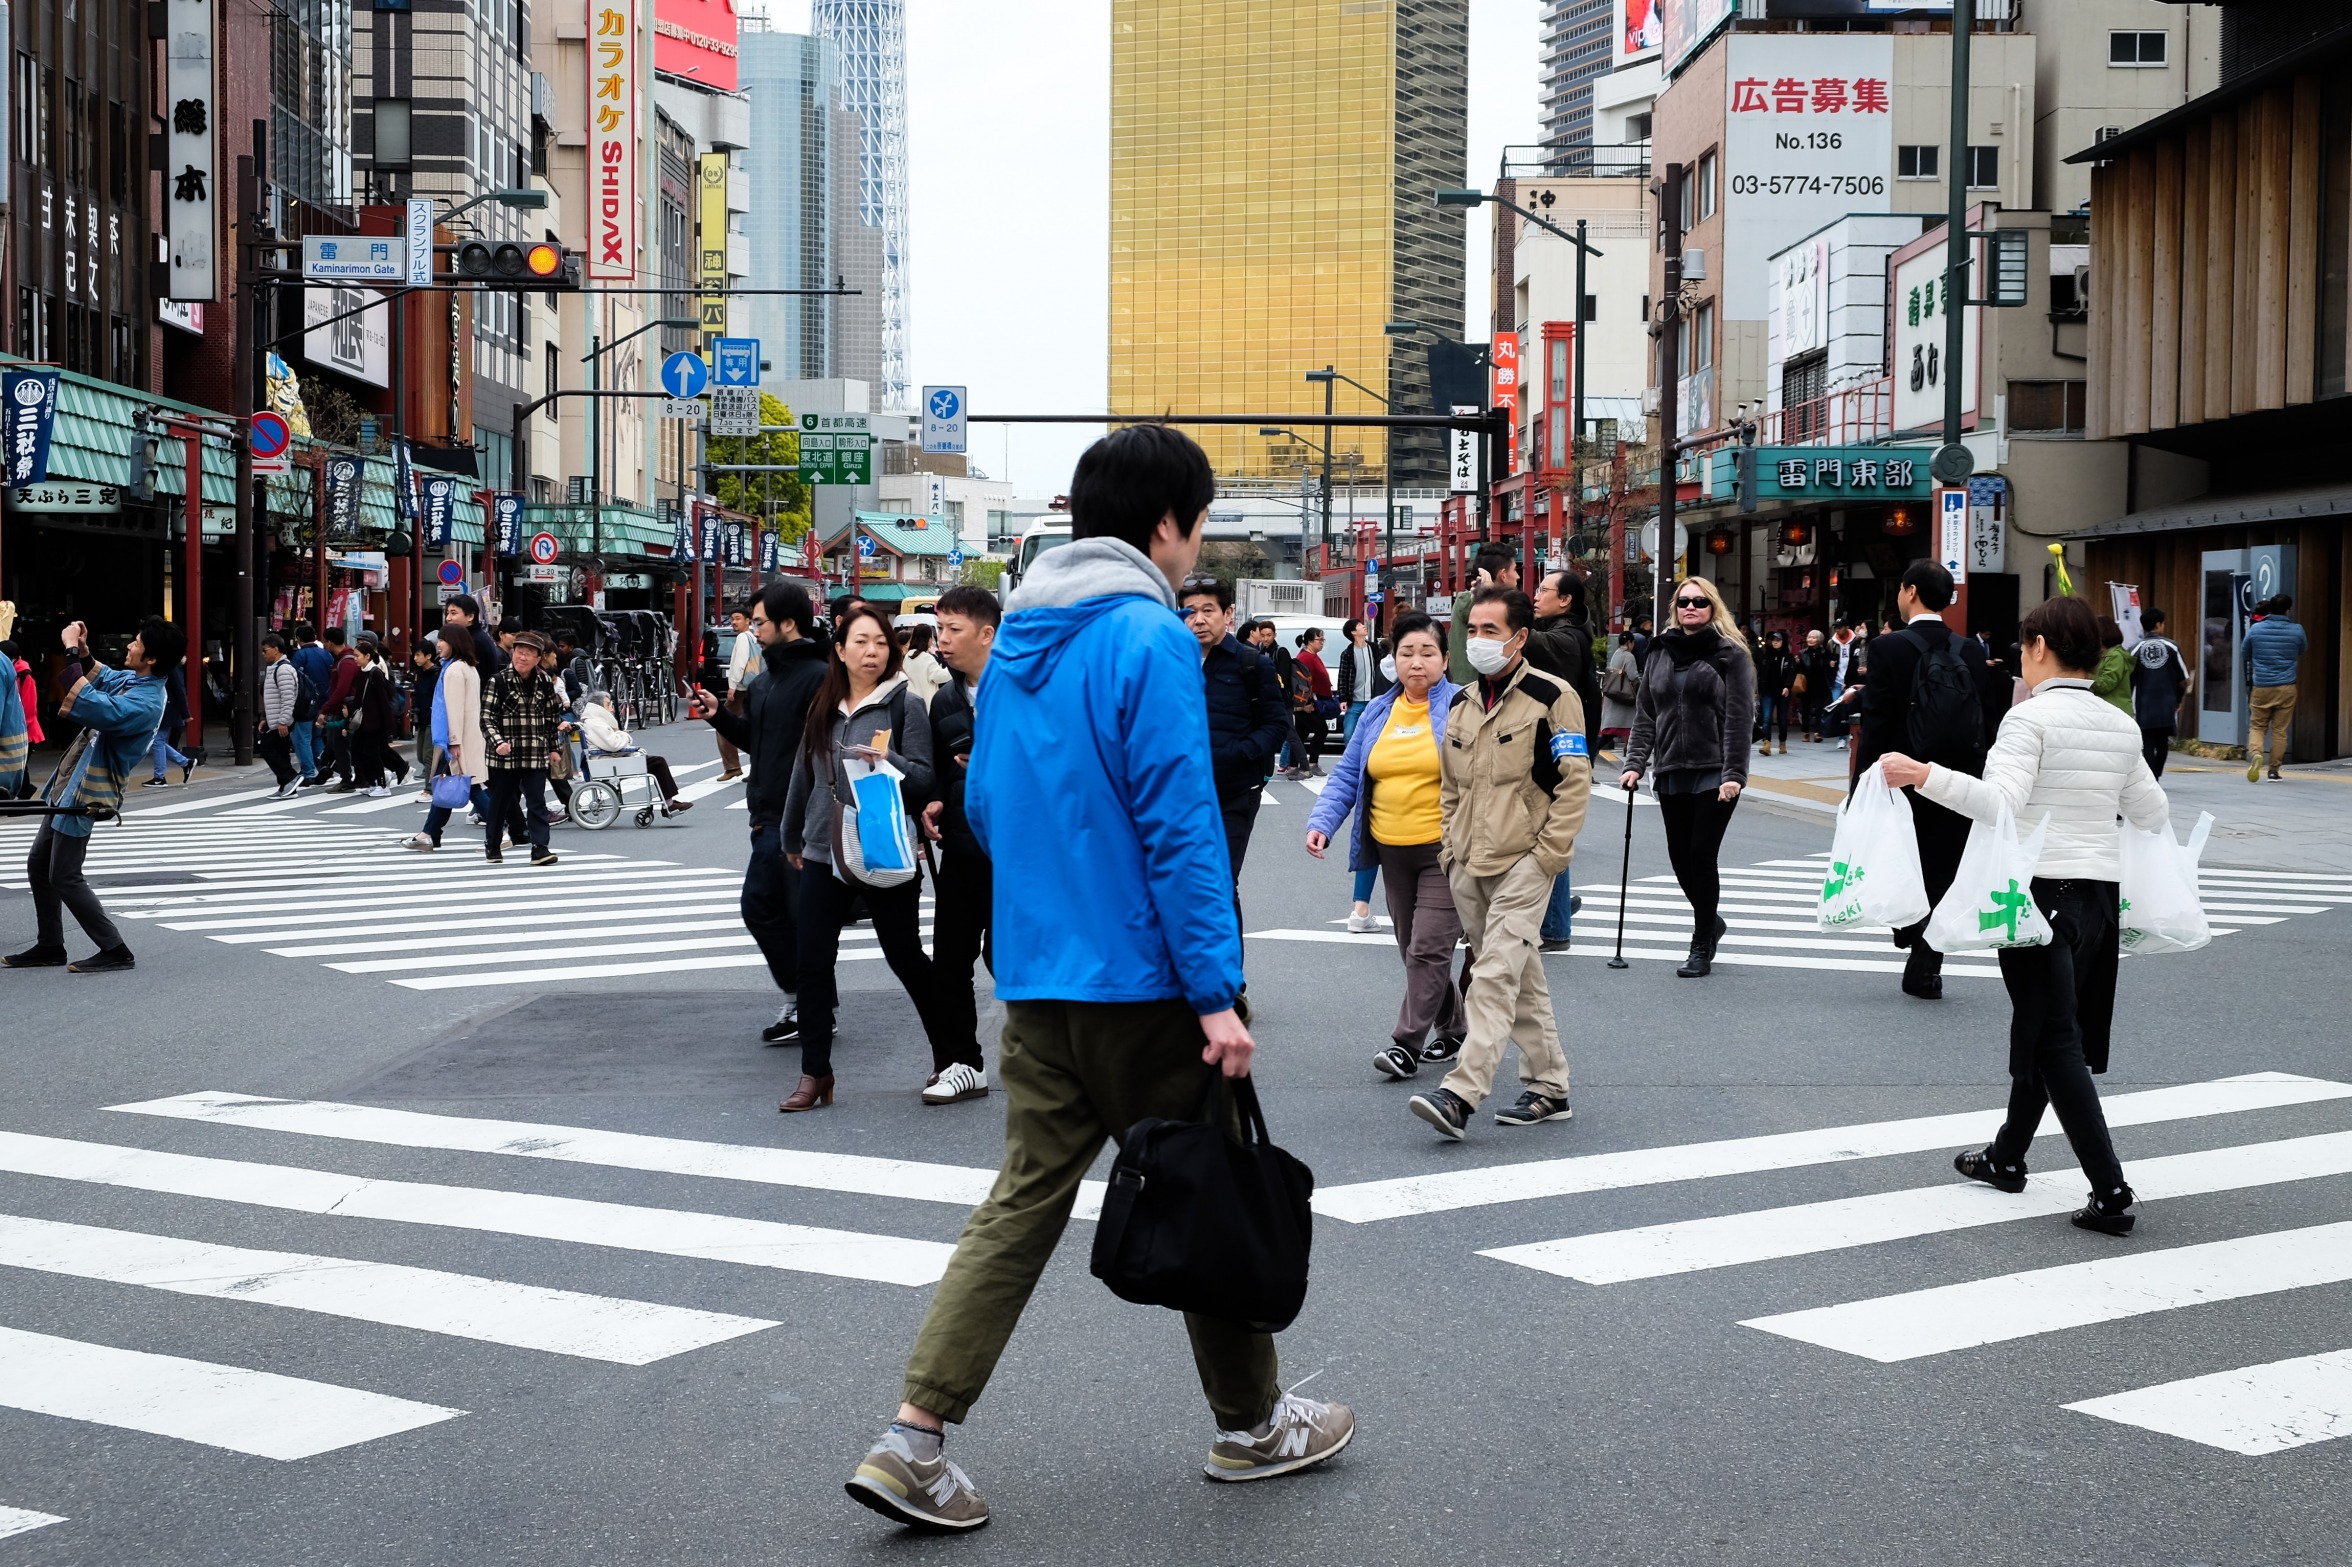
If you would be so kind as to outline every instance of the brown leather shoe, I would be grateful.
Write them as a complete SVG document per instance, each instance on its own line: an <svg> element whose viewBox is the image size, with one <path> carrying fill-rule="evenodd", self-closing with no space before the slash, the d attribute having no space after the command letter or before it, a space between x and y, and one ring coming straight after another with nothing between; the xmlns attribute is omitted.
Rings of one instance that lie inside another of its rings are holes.
<svg viewBox="0 0 2352 1567"><path fill-rule="evenodd" d="M831 1073L821 1078L805 1074L800 1077L794 1092L780 1103L779 1110L784 1113L794 1113L811 1110L822 1105L832 1105L835 1079Z"/></svg>

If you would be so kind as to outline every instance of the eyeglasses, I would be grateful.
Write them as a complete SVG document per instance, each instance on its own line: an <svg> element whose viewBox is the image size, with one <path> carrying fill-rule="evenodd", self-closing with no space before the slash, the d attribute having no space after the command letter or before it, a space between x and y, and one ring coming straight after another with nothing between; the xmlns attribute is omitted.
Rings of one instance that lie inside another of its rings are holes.
<svg viewBox="0 0 2352 1567"><path fill-rule="evenodd" d="M1676 608L1683 608L1712 609L1711 601L1703 597L1677 598L1674 602Z"/></svg>

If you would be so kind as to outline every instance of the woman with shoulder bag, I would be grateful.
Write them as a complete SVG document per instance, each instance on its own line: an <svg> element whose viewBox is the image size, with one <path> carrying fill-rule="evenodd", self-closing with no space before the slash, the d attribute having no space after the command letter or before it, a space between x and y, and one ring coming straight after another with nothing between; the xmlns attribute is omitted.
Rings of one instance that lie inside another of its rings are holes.
<svg viewBox="0 0 2352 1567"><path fill-rule="evenodd" d="M1878 764L1885 779L1980 822L1995 823L2005 809L2017 820L2049 823L2029 891L2053 933L2047 945L2001 949L1996 956L2013 1007L2009 1054L2012 1089L2005 1121L1990 1147L1955 1158L1960 1174L2015 1194L2027 1185L2026 1155L2046 1108L2054 1108L2090 1190L2088 1203L2070 1217L2076 1226L2118 1236L2132 1231L2134 1194L2123 1178L2092 1077L2107 1068L2120 953L2118 815L2140 829L2170 831L2168 799L2141 754L2137 722L2093 692L2103 653L2100 619L2078 598L2052 598L2030 611L2020 623L2019 668L2034 697L2005 713L1980 778L1890 752Z"/></svg>
<svg viewBox="0 0 2352 1567"><path fill-rule="evenodd" d="M410 768L391 743L396 718L393 687L375 637L364 634L355 641L355 654L359 666L349 703L348 738L360 786L369 797L387 797L392 791L385 781L387 766L396 771L399 782L405 787Z"/></svg>
<svg viewBox="0 0 2352 1567"><path fill-rule="evenodd" d="M1300 745L1298 776L1322 776L1321 756L1328 739L1330 718L1337 713L1337 699L1331 677L1319 654L1324 640L1321 630L1311 628L1298 637L1293 696L1294 722Z"/></svg>
<svg viewBox="0 0 2352 1567"><path fill-rule="evenodd" d="M1605 747L1612 741L1622 743L1629 737L1635 718L1635 704L1640 690L1639 669L1633 631L1620 633L1617 647L1612 650L1601 680L1603 707L1600 737Z"/></svg>
<svg viewBox="0 0 2352 1567"><path fill-rule="evenodd" d="M826 678L811 703L784 810L783 849L799 876L799 1040L803 1075L779 1109L792 1114L832 1103L835 1080L831 1056L839 1000L835 975L841 931L851 920L853 901L862 900L886 961L914 1004L932 1048L936 1072L957 1059L937 1001L934 967L921 942L919 875L879 886L874 878L856 882L841 861L842 838L860 829L851 812L847 762L888 763L903 777L900 804L912 819L932 797L935 781L929 715L908 687L893 631L880 608L862 603L851 606L838 621Z"/></svg>
<svg viewBox="0 0 2352 1567"><path fill-rule="evenodd" d="M470 803L473 812L486 822L494 811L488 792L488 751L481 725L481 682L473 639L461 627L453 631L445 625L434 637L441 665L433 690L429 732L436 753L430 776L435 795L448 799L436 798L421 831L406 841L409 848L422 852L438 850L449 818L460 803ZM444 779L465 779L466 802L458 801L456 788L441 788Z"/></svg>
<svg viewBox="0 0 2352 1567"><path fill-rule="evenodd" d="M1678 584L1671 598L1672 625L1652 641L1636 705L1636 716L1620 787L1632 791L1651 767L1672 868L1694 914L1692 945L1678 977L1706 977L1725 925L1716 912L1720 901L1719 850L1748 774L1748 748L1755 702L1755 666L1745 639L1711 581L1689 577Z"/></svg>

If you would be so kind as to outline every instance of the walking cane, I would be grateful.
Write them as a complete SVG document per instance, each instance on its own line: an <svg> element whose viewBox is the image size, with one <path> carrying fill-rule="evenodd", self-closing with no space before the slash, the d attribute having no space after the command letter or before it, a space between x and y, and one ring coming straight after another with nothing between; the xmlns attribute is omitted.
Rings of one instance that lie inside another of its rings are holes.
<svg viewBox="0 0 2352 1567"><path fill-rule="evenodd" d="M1620 878L1620 901L1615 952L1607 966L1613 969L1625 969L1630 966L1623 956L1622 946L1627 903L1627 884L1630 868L1630 852L1636 789L1629 786L1625 792L1626 826L1623 863Z"/></svg>

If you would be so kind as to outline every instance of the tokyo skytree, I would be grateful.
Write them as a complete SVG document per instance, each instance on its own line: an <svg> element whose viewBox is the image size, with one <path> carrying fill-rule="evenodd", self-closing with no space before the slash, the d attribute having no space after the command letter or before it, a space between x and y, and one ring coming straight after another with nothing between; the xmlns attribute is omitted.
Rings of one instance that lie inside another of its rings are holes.
<svg viewBox="0 0 2352 1567"><path fill-rule="evenodd" d="M812 31L837 45L843 66L845 107L858 115L862 129L860 157L860 220L883 233L881 407L893 409L911 408L908 330L908 200L904 20L904 0L811 0Z"/></svg>

